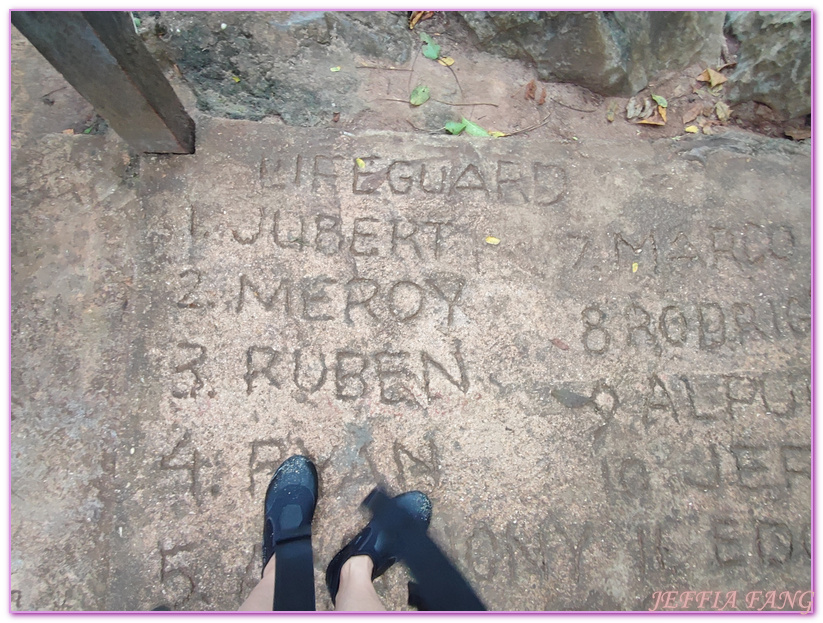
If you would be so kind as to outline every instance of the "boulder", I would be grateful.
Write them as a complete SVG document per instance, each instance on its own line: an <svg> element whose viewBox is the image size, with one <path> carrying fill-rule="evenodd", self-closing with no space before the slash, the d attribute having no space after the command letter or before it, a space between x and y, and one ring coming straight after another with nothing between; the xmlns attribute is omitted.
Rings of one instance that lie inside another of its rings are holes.
<svg viewBox="0 0 823 623"><path fill-rule="evenodd" d="M740 103L752 101L766 104L786 119L811 114L811 11L736 11L727 13L726 24L726 33L739 42L737 65L733 73L729 76L727 96L731 103Z"/></svg>
<svg viewBox="0 0 823 623"><path fill-rule="evenodd" d="M706 11L671 12L631 11L620 12L610 11L582 12L577 11L549 12L536 11L502 12L460 12L461 17L473 32L481 49L513 58L523 59L535 63L540 80L576 83L602 95L631 96L645 88L651 80L662 71L682 69L696 62L715 65L719 60L723 43L724 12Z"/></svg>
<svg viewBox="0 0 823 623"><path fill-rule="evenodd" d="M330 121L335 111L345 110L352 116L365 109L366 104L357 95L359 79L354 70L356 54L377 59L386 64L401 64L407 61L420 41L409 29L406 12L308 12L292 11L258 12L204 11L200 12L155 12L135 13L141 20L140 31L154 56L174 62L196 95L198 109L213 115L231 118L258 120L277 115L287 124L312 126ZM343 65L345 71L330 73L329 68Z"/></svg>

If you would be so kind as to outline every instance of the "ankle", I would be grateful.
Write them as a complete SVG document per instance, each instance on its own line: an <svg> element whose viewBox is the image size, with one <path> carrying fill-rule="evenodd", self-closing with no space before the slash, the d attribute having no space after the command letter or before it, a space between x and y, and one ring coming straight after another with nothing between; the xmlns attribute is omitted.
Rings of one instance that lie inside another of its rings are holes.
<svg viewBox="0 0 823 623"><path fill-rule="evenodd" d="M374 566L372 559L368 555L352 556L343 564L340 574L340 584L359 583L366 583L371 584L372 577L372 573Z"/></svg>

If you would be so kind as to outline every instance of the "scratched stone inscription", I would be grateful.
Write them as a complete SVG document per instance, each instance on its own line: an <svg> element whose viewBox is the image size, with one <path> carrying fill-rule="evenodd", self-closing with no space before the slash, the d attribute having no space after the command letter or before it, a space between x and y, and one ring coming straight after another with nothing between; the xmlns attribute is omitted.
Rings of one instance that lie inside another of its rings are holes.
<svg viewBox="0 0 823 623"><path fill-rule="evenodd" d="M493 609L639 609L651 607L654 591L806 591L810 584L811 416L809 158L762 151L758 157L719 148L695 154L679 143L645 143L629 161L618 145L488 141L277 130L249 123L206 121L198 131L198 154L181 159L147 158L141 168L144 217L140 348L144 391L154 409L134 429L140 445L124 468L132 493L122 510L141 508L141 521L122 535L147 583L132 599L149 598L152 580L176 609L230 609L239 605L258 577L260 500L274 468L291 453L309 454L319 467L322 499L315 522L315 562L320 607L330 608L321 577L328 560L364 522L356 506L377 481L400 490L423 489L434 501L432 533ZM394 608L405 604L403 570L392 570L376 587Z"/></svg>

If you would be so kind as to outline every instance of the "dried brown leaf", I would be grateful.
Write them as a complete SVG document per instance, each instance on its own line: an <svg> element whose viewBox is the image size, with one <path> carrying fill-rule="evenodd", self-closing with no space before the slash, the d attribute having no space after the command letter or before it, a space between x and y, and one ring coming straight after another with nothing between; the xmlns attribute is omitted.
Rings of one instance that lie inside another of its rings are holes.
<svg viewBox="0 0 823 623"><path fill-rule="evenodd" d="M715 110L717 117L720 121L725 123L729 118L731 114L731 109L726 103L722 101L718 101L715 106Z"/></svg>
<svg viewBox="0 0 823 623"><path fill-rule="evenodd" d="M553 338L551 341L553 345L560 349L561 350L566 351L570 349L569 345L562 340L558 338Z"/></svg>
<svg viewBox="0 0 823 623"><path fill-rule="evenodd" d="M606 117L609 122L613 122L616 114L619 108L619 104L616 100L612 100L609 105L607 110Z"/></svg>
<svg viewBox="0 0 823 623"><path fill-rule="evenodd" d="M664 126L666 123L666 121L661 114L658 112L652 116L648 118L639 120L637 123L642 124L660 126Z"/></svg>
<svg viewBox="0 0 823 623"><path fill-rule="evenodd" d="M657 106L649 99L647 97L643 102L643 108L639 115L640 119L647 119L653 115L656 111Z"/></svg>
<svg viewBox="0 0 823 623"><path fill-rule="evenodd" d="M727 77L723 75L711 68L707 68L698 76L697 80L703 82L708 82L712 88L727 81Z"/></svg>
<svg viewBox="0 0 823 623"><path fill-rule="evenodd" d="M541 94L537 102L538 105L543 105L545 102L547 98L547 91L545 87L543 87L541 93Z"/></svg>
<svg viewBox="0 0 823 623"><path fill-rule="evenodd" d="M433 11L412 11L410 16L409 23L409 28L414 29L418 22L428 19L432 17L434 13Z"/></svg>
<svg viewBox="0 0 823 623"><path fill-rule="evenodd" d="M696 102L683 114L682 123L687 124L697 118L701 114L703 107L702 103Z"/></svg>
<svg viewBox="0 0 823 623"><path fill-rule="evenodd" d="M533 78L526 86L525 99L530 100L528 99L534 100L536 92L536 82Z"/></svg>

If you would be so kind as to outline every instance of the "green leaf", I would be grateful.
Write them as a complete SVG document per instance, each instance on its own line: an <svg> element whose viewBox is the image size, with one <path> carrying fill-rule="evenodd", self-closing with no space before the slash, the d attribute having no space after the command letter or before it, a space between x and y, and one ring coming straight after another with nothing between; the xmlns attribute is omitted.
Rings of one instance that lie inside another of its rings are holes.
<svg viewBox="0 0 823 623"><path fill-rule="evenodd" d="M90 134L93 128L91 127L87 127L83 132L83 134Z"/></svg>
<svg viewBox="0 0 823 623"><path fill-rule="evenodd" d="M141 19L136 17L132 17L135 29L136 30L140 28L141 24Z"/></svg>
<svg viewBox="0 0 823 623"><path fill-rule="evenodd" d="M465 130L467 135L473 136L477 136L488 137L489 133L484 129L476 124L468 120L464 117L462 120L465 124Z"/></svg>
<svg viewBox="0 0 823 623"><path fill-rule="evenodd" d="M652 99L660 106L664 108L666 108L668 104L666 99L663 96L657 95L652 94Z"/></svg>
<svg viewBox="0 0 823 623"><path fill-rule="evenodd" d="M419 106L421 105L430 99L430 92L429 87L423 85L419 85L410 93L410 104L414 106Z"/></svg>
<svg viewBox="0 0 823 623"><path fill-rule="evenodd" d="M426 46L423 49L423 56L432 60L436 60L440 55L441 46L437 45L431 37L427 33L419 32L420 38Z"/></svg>
<svg viewBox="0 0 823 623"><path fill-rule="evenodd" d="M451 121L447 122L444 127L447 131L454 135L459 135L466 127L466 122L465 117L461 122Z"/></svg>

